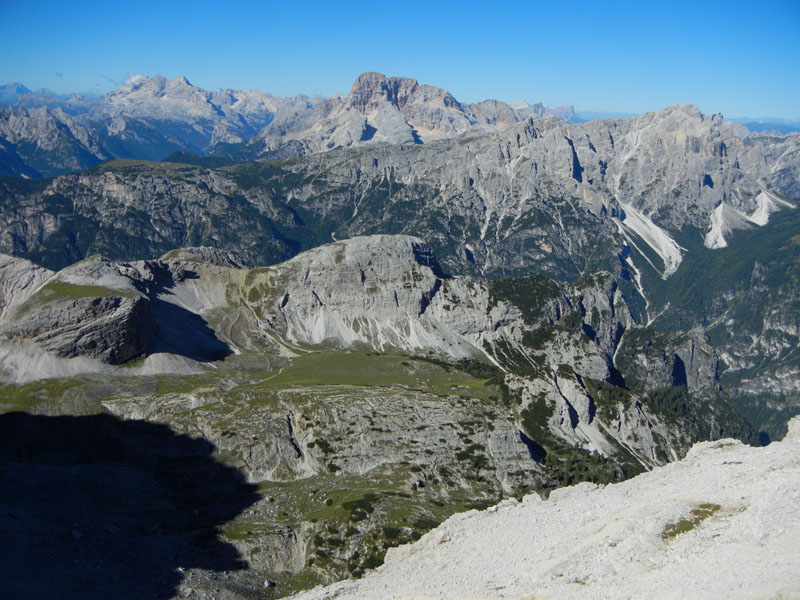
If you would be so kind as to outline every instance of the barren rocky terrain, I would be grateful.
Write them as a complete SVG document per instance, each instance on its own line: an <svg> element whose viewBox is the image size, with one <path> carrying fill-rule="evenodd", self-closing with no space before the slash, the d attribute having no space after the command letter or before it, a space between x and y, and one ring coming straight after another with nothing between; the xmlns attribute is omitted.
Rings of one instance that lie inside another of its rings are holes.
<svg viewBox="0 0 800 600"><path fill-rule="evenodd" d="M443 599L632 598L692 598L771 599L800 597L800 551L796 542L800 529L800 457L800 419L793 420L786 440L756 449L728 439L695 445L684 459L623 482L603 487L585 483L553 492L546 501L532 494L519 501L507 500L484 511L456 515L413 544L388 551L386 563L360 581L346 582L292 596L298 600L369 599Z"/></svg>

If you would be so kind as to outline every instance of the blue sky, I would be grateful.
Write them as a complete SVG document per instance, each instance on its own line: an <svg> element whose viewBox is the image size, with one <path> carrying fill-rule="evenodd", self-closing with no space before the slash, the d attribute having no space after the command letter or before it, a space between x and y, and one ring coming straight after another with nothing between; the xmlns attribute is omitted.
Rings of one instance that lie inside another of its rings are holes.
<svg viewBox="0 0 800 600"><path fill-rule="evenodd" d="M800 119L800 0L627 2L507 2L496 7L466 0L458 3L424 2L262 2L146 1L126 3L0 0L0 83L18 81L32 88L45 87L61 92L105 92L123 83L130 74L184 76L202 88L251 88L282 95L347 93L354 79L364 70L406 76L450 90L459 100L471 102L491 97L511 102L524 98L551 106L571 104L580 109L638 113L680 103L696 103L705 113L721 112L727 117L764 116Z"/></svg>

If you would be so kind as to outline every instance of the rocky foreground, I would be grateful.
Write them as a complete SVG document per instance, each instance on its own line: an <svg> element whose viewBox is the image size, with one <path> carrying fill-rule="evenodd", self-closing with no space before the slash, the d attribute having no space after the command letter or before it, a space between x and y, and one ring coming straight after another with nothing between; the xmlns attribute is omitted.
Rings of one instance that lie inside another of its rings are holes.
<svg viewBox="0 0 800 600"><path fill-rule="evenodd" d="M604 487L586 483L554 491L546 501L533 494L519 502L509 499L486 511L458 514L414 543L388 551L385 565L358 581L347 581L294 596L297 600L365 599L560 598L800 598L800 419L793 419L785 440L761 449L728 439L697 444L682 461L672 463L624 482Z"/></svg>

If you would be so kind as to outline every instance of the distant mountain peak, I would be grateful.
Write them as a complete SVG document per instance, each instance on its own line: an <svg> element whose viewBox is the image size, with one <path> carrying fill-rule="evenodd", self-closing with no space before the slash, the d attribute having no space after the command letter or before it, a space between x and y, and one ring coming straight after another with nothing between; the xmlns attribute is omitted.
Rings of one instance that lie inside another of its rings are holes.
<svg viewBox="0 0 800 600"><path fill-rule="evenodd" d="M107 95L113 95L121 93L128 93L140 90L156 92L162 92L166 89L176 89L188 87L196 89L184 75L180 75L171 81L161 74L150 77L143 75L132 75L122 87L112 91Z"/></svg>
<svg viewBox="0 0 800 600"><path fill-rule="evenodd" d="M17 82L0 85L0 103L6 103L10 104L16 102L20 96L31 93L31 90L22 84Z"/></svg>
<svg viewBox="0 0 800 600"><path fill-rule="evenodd" d="M663 116L674 115L685 115L691 117L691 118L702 119L704 115L700 109L695 105L687 102L686 104L676 105L664 108L655 112Z"/></svg>
<svg viewBox="0 0 800 600"><path fill-rule="evenodd" d="M402 109L411 97L419 88L417 80L411 78L397 77L388 77L383 74L375 72L366 72L359 76L354 83L348 98L351 105L362 112L375 108L385 101L398 108Z"/></svg>
<svg viewBox="0 0 800 600"><path fill-rule="evenodd" d="M138 89L152 82L162 82L166 80L162 75L158 75L151 77L143 75L133 74L126 80L125 84L116 90L114 90L110 93L125 89Z"/></svg>
<svg viewBox="0 0 800 600"><path fill-rule="evenodd" d="M382 85L387 85L391 86L400 85L411 86L411 87L419 85L417 80L413 78L403 77L391 77L379 72L365 72L357 77L352 87L351 92L358 89L365 88L371 88Z"/></svg>

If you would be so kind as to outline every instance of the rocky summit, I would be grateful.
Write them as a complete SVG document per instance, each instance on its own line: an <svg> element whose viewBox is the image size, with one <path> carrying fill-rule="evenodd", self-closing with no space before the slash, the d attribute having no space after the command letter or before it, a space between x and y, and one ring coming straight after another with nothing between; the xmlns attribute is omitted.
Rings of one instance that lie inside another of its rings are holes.
<svg viewBox="0 0 800 600"><path fill-rule="evenodd" d="M488 100L471 105L415 79L370 72L360 75L346 95L283 98L257 91L199 89L185 78L137 77L101 98L61 97L15 85L0 88L0 405L0 552L15 558L0 565L0 595L7 597L110 597L141 589L141 597L276 598L351 579L302 597L602 597L663 589L676 596L791 597L797 561L789 542L799 530L792 507L793 440L780 441L800 407L800 210L800 134L751 133L743 126L685 104L627 119L580 121L570 109ZM56 566L45 574L34 568L37 559ZM713 575L701 586L696 566Z"/></svg>

